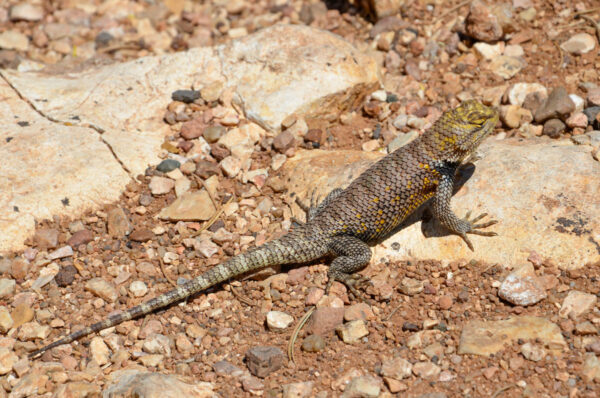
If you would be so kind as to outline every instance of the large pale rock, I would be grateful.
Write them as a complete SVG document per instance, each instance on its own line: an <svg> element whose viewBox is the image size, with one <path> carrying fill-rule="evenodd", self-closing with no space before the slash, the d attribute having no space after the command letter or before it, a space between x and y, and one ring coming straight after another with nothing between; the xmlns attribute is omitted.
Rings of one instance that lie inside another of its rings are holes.
<svg viewBox="0 0 600 398"><path fill-rule="evenodd" d="M559 326L544 318L529 316L517 316L505 320L493 321L474 320L466 324L461 334L458 352L460 354L468 354L488 356L506 348L508 345L515 344L519 339L526 340L537 340L555 354L559 354L562 350L566 348L566 343L562 335Z"/></svg>
<svg viewBox="0 0 600 398"><path fill-rule="evenodd" d="M526 262L530 252L534 250L542 256L552 258L564 269L577 268L599 260L600 230L600 187L596 182L600 177L600 164L593 159L588 148L571 145L565 141L559 142L541 139L527 146L513 140L497 141L492 138L485 141L480 149L484 158L477 162L475 171L452 199L452 208L460 218L470 209L476 214L487 212L501 222L488 229L498 232L498 236L490 237L471 236L476 251L472 253L459 237L448 234L434 218L423 224L419 212L407 220L406 226L374 249L373 262L385 257L395 260L415 258L450 260L473 258L493 263L512 265ZM285 163L283 174L289 193L294 192L303 200L316 188L317 197L324 198L329 190L345 186L381 154L347 151L312 151L300 153ZM292 207L296 216L305 216L299 207ZM469 170L462 172L463 179Z"/></svg>
<svg viewBox="0 0 600 398"><path fill-rule="evenodd" d="M158 373L152 373L131 369L115 371L109 375L109 384L103 392L103 397L130 396L149 398L179 398L183 397L194 398L215 398L219 396L213 392L213 387L212 383L205 382L189 383L184 378L173 375L169 375Z"/></svg>
<svg viewBox="0 0 600 398"><path fill-rule="evenodd" d="M110 148L102 142L99 134L90 128L67 126L49 121L36 112L12 90L4 80L0 79L0 155L0 232L0 252L24 249L23 241L34 234L36 220L51 219L53 215L68 215L74 217L91 208L97 208L118 199L124 186L129 182L129 177L111 153Z"/></svg>
<svg viewBox="0 0 600 398"><path fill-rule="evenodd" d="M306 119L339 112L361 103L363 97L379 85L375 59L359 52L345 40L328 32L304 26L276 25L224 45L211 48L195 48L185 52L137 59L133 61L56 74L39 71L32 66L19 70L0 70L0 74L14 89L0 78L0 160L0 252L22 249L24 240L34 231L34 221L64 214L75 218L85 210L97 208L118 198L131 176L143 174L148 165L159 164L160 147L171 130L162 118L174 90L193 87L201 90L218 82L226 82L223 91L232 92L234 105L250 119L270 130L279 130L283 119L293 114ZM19 95L26 99L37 111L20 99Z"/></svg>

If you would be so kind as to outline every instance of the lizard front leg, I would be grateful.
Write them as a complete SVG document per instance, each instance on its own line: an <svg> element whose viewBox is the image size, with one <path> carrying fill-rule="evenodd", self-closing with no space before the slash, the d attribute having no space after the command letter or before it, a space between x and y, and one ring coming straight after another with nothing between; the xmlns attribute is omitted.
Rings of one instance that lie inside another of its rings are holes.
<svg viewBox="0 0 600 398"><path fill-rule="evenodd" d="M490 231L481 231L480 229L488 227L497 223L499 221L493 220L478 224L476 223L488 215L484 213L470 220L471 210L467 213L465 218L461 219L456 216L452 210L450 205L454 184L454 177L450 175L442 175L433 200L432 209L434 216L439 220L442 225L452 232L460 236L473 252L474 248L467 234L474 234L484 236L496 236L497 233Z"/></svg>

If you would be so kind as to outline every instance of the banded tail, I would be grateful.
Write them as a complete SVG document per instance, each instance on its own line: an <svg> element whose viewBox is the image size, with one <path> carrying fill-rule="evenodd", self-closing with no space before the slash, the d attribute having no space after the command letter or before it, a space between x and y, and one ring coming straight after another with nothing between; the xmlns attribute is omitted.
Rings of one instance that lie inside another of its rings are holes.
<svg viewBox="0 0 600 398"><path fill-rule="evenodd" d="M303 233L303 228L298 228L279 239L272 241L234 257L210 269L201 275L181 285L174 289L120 313L111 316L102 321L70 334L29 354L28 358L34 358L51 349L60 345L67 344L87 335L115 326L123 322L151 313L157 309L162 308L237 276L252 271L275 265L306 262L318 259L327 254L327 246L324 239L316 239L315 234L311 235Z"/></svg>

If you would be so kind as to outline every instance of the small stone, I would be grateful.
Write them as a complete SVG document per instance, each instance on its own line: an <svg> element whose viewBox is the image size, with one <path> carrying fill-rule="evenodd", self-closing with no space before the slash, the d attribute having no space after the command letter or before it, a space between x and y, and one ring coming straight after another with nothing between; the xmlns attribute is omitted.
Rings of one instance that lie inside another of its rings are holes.
<svg viewBox="0 0 600 398"><path fill-rule="evenodd" d="M451 308L453 304L453 297L450 295L443 295L438 301L438 305L441 310L447 310Z"/></svg>
<svg viewBox="0 0 600 398"><path fill-rule="evenodd" d="M502 38L503 34L503 30L498 18L486 4L481 1L478 0L471 2L469 12L465 21L465 26L467 34L477 40L487 42L495 42Z"/></svg>
<svg viewBox="0 0 600 398"><path fill-rule="evenodd" d="M586 115L582 112L579 112L572 114L566 121L567 126L571 128L580 128L584 129L587 127L588 123L588 119Z"/></svg>
<svg viewBox="0 0 600 398"><path fill-rule="evenodd" d="M173 189L175 185L175 181L169 178L156 176L152 176L149 186L151 192L153 196L163 195L169 192Z"/></svg>
<svg viewBox="0 0 600 398"><path fill-rule="evenodd" d="M222 360L214 363L213 368L214 372L218 375L222 375L238 377L242 375L244 371L236 366L225 360Z"/></svg>
<svg viewBox="0 0 600 398"><path fill-rule="evenodd" d="M224 172L228 177L233 178L240 172L241 168L241 161L237 158L233 156L228 156L219 163Z"/></svg>
<svg viewBox="0 0 600 398"><path fill-rule="evenodd" d="M423 281L411 278L406 277L402 279L398 289L401 293L411 296L421 293L424 289L424 285Z"/></svg>
<svg viewBox="0 0 600 398"><path fill-rule="evenodd" d="M278 347L270 346L257 346L250 349L246 352L246 359L248 368L252 374L258 377L263 378L281 368L283 364L284 356L283 352Z"/></svg>
<svg viewBox="0 0 600 398"><path fill-rule="evenodd" d="M478 42L473 45L474 50L485 60L491 60L494 58L503 54L505 45L504 46L504 42L499 42L495 44L489 44L482 42Z"/></svg>
<svg viewBox="0 0 600 398"><path fill-rule="evenodd" d="M507 45L504 50L504 55L516 58L523 57L525 53L524 54L524 50L521 45L516 44L518 45Z"/></svg>
<svg viewBox="0 0 600 398"><path fill-rule="evenodd" d="M565 131L566 127L565 123L564 123L559 119L550 119L545 122L543 128L543 134L548 136L551 138L559 138L561 133Z"/></svg>
<svg viewBox="0 0 600 398"><path fill-rule="evenodd" d="M381 391L381 384L380 380L375 377L368 375L364 376L359 376L351 379L349 383L341 396L343 398L375 398L379 396Z"/></svg>
<svg viewBox="0 0 600 398"><path fill-rule="evenodd" d="M267 327L268 326L270 330L279 331L285 329L290 326L294 320L292 316L286 313L278 311L269 311L266 316Z"/></svg>
<svg viewBox="0 0 600 398"><path fill-rule="evenodd" d="M18 330L18 336L19 340L24 341L32 341L38 339L46 339L50 333L50 326L43 326L36 322L29 322L22 325Z"/></svg>
<svg viewBox="0 0 600 398"><path fill-rule="evenodd" d="M48 254L47 258L52 261L52 260L61 259L67 257L73 256L73 251L71 247L67 245L60 248Z"/></svg>
<svg viewBox="0 0 600 398"><path fill-rule="evenodd" d="M200 98L200 92L195 90L177 90L172 93L172 100L187 103L191 103Z"/></svg>
<svg viewBox="0 0 600 398"><path fill-rule="evenodd" d="M105 280L101 278L93 278L86 282L85 289L89 291L93 294L103 299L108 302L114 302L118 299L118 294L114 286Z"/></svg>
<svg viewBox="0 0 600 398"><path fill-rule="evenodd" d="M533 116L529 110L516 105L508 105L500 107L500 116L503 123L509 128L518 128L525 123L529 123L533 120Z"/></svg>
<svg viewBox="0 0 600 398"><path fill-rule="evenodd" d="M174 159L166 159L160 162L156 169L159 171L165 173L172 171L180 167L180 162Z"/></svg>
<svg viewBox="0 0 600 398"><path fill-rule="evenodd" d="M571 37L560 45L561 49L569 53L576 55L586 54L594 49L596 41L594 37L587 33L579 33Z"/></svg>
<svg viewBox="0 0 600 398"><path fill-rule="evenodd" d="M559 312L559 316L566 318L576 318L590 311L596 304L597 300L597 296L583 292L574 290L569 292L563 303Z"/></svg>
<svg viewBox="0 0 600 398"><path fill-rule="evenodd" d="M15 279L20 280L26 277L30 267L30 262L21 257L17 257L11 262L10 269L11 276Z"/></svg>
<svg viewBox="0 0 600 398"><path fill-rule="evenodd" d="M489 67L492 72L501 77L505 79L509 79L516 75L524 66L523 62L518 58L503 55L495 57L490 63Z"/></svg>
<svg viewBox="0 0 600 398"><path fill-rule="evenodd" d="M547 297L546 291L539 284L531 263L526 263L508 275L502 283L498 291L498 295L505 300L516 305L526 306L535 304Z"/></svg>
<svg viewBox="0 0 600 398"><path fill-rule="evenodd" d="M548 97L535 113L534 118L536 122L541 123L551 119L558 119L565 120L575 109L575 105L569 96L565 88L563 87L557 87L551 91Z"/></svg>
<svg viewBox="0 0 600 398"><path fill-rule="evenodd" d="M273 145L274 149L281 153L284 153L295 145L295 138L292 133L287 130L277 135L273 140Z"/></svg>
<svg viewBox="0 0 600 398"><path fill-rule="evenodd" d="M410 377L412 373L412 364L405 359L400 357L395 357L395 358L388 360L383 361L381 369L381 374L382 376L391 378L397 380L401 380Z"/></svg>
<svg viewBox="0 0 600 398"><path fill-rule="evenodd" d="M90 343L90 353L93 360L100 366L107 364L109 362L110 352L109 348L104 342L102 338L98 336L93 337Z"/></svg>
<svg viewBox="0 0 600 398"><path fill-rule="evenodd" d="M201 89L200 92L202 99L209 103L214 102L218 100L223 90L223 83L220 81L214 81Z"/></svg>
<svg viewBox="0 0 600 398"><path fill-rule="evenodd" d="M32 308L26 303L21 304L17 305L11 314L12 319L14 323L12 327L17 328L22 325L33 320L34 316L34 312Z"/></svg>
<svg viewBox="0 0 600 398"><path fill-rule="evenodd" d="M19 359L17 355L11 350L9 348L0 346L0 375L6 374L12 371L14 365Z"/></svg>
<svg viewBox="0 0 600 398"><path fill-rule="evenodd" d="M588 321L584 321L575 325L575 333L578 335L594 335L598 332L596 328L592 323Z"/></svg>
<svg viewBox="0 0 600 398"><path fill-rule="evenodd" d="M40 250L51 249L56 248L58 244L58 238L59 232L55 229L39 229L35 231L34 239L34 243Z"/></svg>
<svg viewBox="0 0 600 398"><path fill-rule="evenodd" d="M148 354L140 357L139 360L142 364L143 366L148 367L158 367L159 365L160 364L164 362L164 357L166 356L159 354Z"/></svg>
<svg viewBox="0 0 600 398"><path fill-rule="evenodd" d="M4 278L0 279L0 298L9 298L13 296L15 289L16 285L16 281L12 279L7 279Z"/></svg>
<svg viewBox="0 0 600 398"><path fill-rule="evenodd" d="M308 336L303 340L302 345L302 350L309 352L319 352L325 348L325 342L323 338L319 335L314 334Z"/></svg>
<svg viewBox="0 0 600 398"><path fill-rule="evenodd" d="M362 150L366 152L370 152L374 151L379 148L380 144L379 145L379 140L375 139L372 139L362 144Z"/></svg>
<svg viewBox="0 0 600 398"><path fill-rule="evenodd" d="M582 371L582 377L586 383L590 383L595 381L596 382L600 381L600 361L597 356L593 353L586 353Z"/></svg>
<svg viewBox="0 0 600 398"><path fill-rule="evenodd" d="M171 355L171 347L172 343L170 338L162 334L154 333L147 337L142 346L144 352L151 354L159 354L169 356Z"/></svg>
<svg viewBox="0 0 600 398"><path fill-rule="evenodd" d="M61 267L58 273L56 274L54 279L59 287L65 287L70 285L74 280L75 276L78 272L76 268L72 265L66 265L68 266Z"/></svg>
<svg viewBox="0 0 600 398"><path fill-rule="evenodd" d="M264 385L261 380L255 377L249 376L247 376L242 379L242 388L246 391L256 394L262 393L262 390L264 390Z"/></svg>
<svg viewBox="0 0 600 398"><path fill-rule="evenodd" d="M198 118L193 119L182 123L180 133L181 137L187 140L192 140L197 138L203 135L205 131L205 125L202 119Z"/></svg>
<svg viewBox="0 0 600 398"><path fill-rule="evenodd" d="M155 236L153 232L150 229L144 228L140 229L137 229L132 232L129 237L130 240L137 242L145 242L154 238Z"/></svg>
<svg viewBox="0 0 600 398"><path fill-rule="evenodd" d="M441 371L440 367L431 362L418 362L413 365L412 370L415 375L422 378L427 379L433 379L438 377Z"/></svg>
<svg viewBox="0 0 600 398"><path fill-rule="evenodd" d="M325 335L335 329L338 325L342 324L344 315L344 308L318 307L313 313L307 325L307 332L312 334Z"/></svg>
<svg viewBox="0 0 600 398"><path fill-rule="evenodd" d="M134 296L135 297L142 297L146 295L148 291L148 288L146 284L142 281L135 281L130 284L130 285L129 289Z"/></svg>
<svg viewBox="0 0 600 398"><path fill-rule="evenodd" d="M14 322L8 310L5 306L0 306L0 333L5 333L9 331L13 326Z"/></svg>
<svg viewBox="0 0 600 398"><path fill-rule="evenodd" d="M13 5L10 9L10 13L9 13L11 21L40 21L44 16L44 10L42 6L28 3L18 3L20 4Z"/></svg>
<svg viewBox="0 0 600 398"><path fill-rule="evenodd" d="M309 381L307 382L299 382L288 384L283 385L283 398L306 398L311 397L314 387L314 382Z"/></svg>
<svg viewBox="0 0 600 398"><path fill-rule="evenodd" d="M532 361L537 362L543 359L546 355L546 351L541 347L537 345L529 343L524 343L526 344L521 345L521 352L524 357L528 360Z"/></svg>
<svg viewBox="0 0 600 398"><path fill-rule="evenodd" d="M336 331L339 336L345 343L350 344L358 342L362 337L367 336L369 332L364 321L362 320L356 320L344 324L337 327Z"/></svg>
<svg viewBox="0 0 600 398"><path fill-rule="evenodd" d="M368 304L362 302L349 306L344 309L344 320L348 321L361 320L366 321L374 318L373 312L371 308Z"/></svg>
<svg viewBox="0 0 600 398"><path fill-rule="evenodd" d="M167 207L161 210L162 211L158 214L158 218L175 221L205 221L210 219L215 214L216 210L208 193L206 190L202 189L203 190L192 192L188 192L179 197Z"/></svg>
<svg viewBox="0 0 600 398"><path fill-rule="evenodd" d="M84 245L92 241L93 239L93 235L92 231L85 229L83 229L76 232L68 239L67 243L72 247L76 248L80 246L80 245Z"/></svg>
<svg viewBox="0 0 600 398"><path fill-rule="evenodd" d="M209 144L216 143L221 137L225 135L227 131L225 127L220 125L213 125L215 126L210 126L206 128L202 134L204 138Z"/></svg>
<svg viewBox="0 0 600 398"><path fill-rule="evenodd" d="M29 45L29 40L27 36L20 32L15 30L8 30L0 33L0 49L22 51L22 52L27 51Z"/></svg>
<svg viewBox="0 0 600 398"><path fill-rule="evenodd" d="M548 95L547 90L544 86L538 83L516 83L512 85L508 92L508 98L510 105L523 106L525 99L528 95L533 93L537 93L542 100L546 99Z"/></svg>
<svg viewBox="0 0 600 398"><path fill-rule="evenodd" d="M113 209L108 212L107 221L107 227L109 235L116 238L121 238L127 236L131 231L131 225L129 221L128 217L125 212L121 207L116 207L118 208Z"/></svg>
<svg viewBox="0 0 600 398"><path fill-rule="evenodd" d="M376 100L378 101L385 102L387 98L387 94L385 90L378 90L371 93L371 98Z"/></svg>

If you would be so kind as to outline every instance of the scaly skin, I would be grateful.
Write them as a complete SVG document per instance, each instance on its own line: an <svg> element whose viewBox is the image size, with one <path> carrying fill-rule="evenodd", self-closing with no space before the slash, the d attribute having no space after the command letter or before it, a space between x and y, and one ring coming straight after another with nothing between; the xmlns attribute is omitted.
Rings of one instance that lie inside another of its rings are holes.
<svg viewBox="0 0 600 398"><path fill-rule="evenodd" d="M458 218L450 208L455 173L461 162L474 153L479 144L494 128L498 120L497 112L475 101L467 101L456 109L445 112L433 126L419 138L380 160L363 173L346 188L332 191L322 203L308 210L307 223L300 225L281 238L267 243L230 259L172 290L148 301L62 338L30 354L35 357L54 347L71 342L89 334L108 328L167 306L229 279L251 271L279 264L304 263L328 256L335 255L328 272L328 291L334 279L345 283L356 296L360 295L355 287L358 280L353 274L365 267L371 259L370 245L389 235L396 227L425 202L433 198L432 209L435 216L449 231L460 236L473 251L473 246L466 234L492 236L496 233L479 230L497 223L493 221L476 224L485 214L471 220Z"/></svg>

